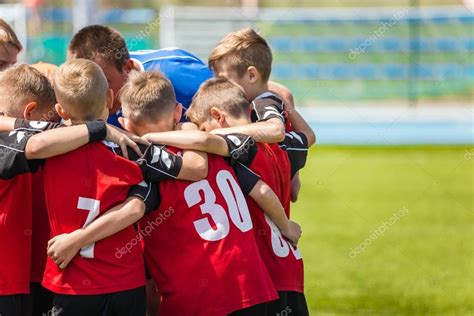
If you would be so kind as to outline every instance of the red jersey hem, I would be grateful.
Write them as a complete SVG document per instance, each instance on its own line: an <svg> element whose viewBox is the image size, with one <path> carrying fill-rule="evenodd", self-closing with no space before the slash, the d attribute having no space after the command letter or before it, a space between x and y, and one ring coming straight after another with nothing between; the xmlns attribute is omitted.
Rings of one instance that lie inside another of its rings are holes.
<svg viewBox="0 0 474 316"><path fill-rule="evenodd" d="M30 294L30 290L29 285L26 289L22 287L15 288L12 290L0 290L0 296L14 295L25 294Z"/></svg>
<svg viewBox="0 0 474 316"><path fill-rule="evenodd" d="M275 284L275 287L277 291L282 292L280 291L285 291L298 292L304 294L304 286L290 285L279 285Z"/></svg>
<svg viewBox="0 0 474 316"><path fill-rule="evenodd" d="M47 281L43 280L41 284L47 289L57 294L70 295L97 295L114 293L119 292L126 291L142 287L146 285L146 281L140 282L124 285L116 285L109 287L92 288L88 287L80 288L74 288L68 287L58 286Z"/></svg>
<svg viewBox="0 0 474 316"><path fill-rule="evenodd" d="M242 301L239 305L232 308L230 308L225 312L228 314L253 306L263 303L270 302L279 299L279 295L276 293L273 295L268 296L268 295L257 298L247 299Z"/></svg>

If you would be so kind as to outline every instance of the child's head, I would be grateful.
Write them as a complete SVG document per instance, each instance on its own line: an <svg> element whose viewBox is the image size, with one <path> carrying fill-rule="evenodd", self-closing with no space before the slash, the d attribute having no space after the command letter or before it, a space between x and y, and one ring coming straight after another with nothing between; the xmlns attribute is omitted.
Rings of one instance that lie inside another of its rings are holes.
<svg viewBox="0 0 474 316"><path fill-rule="evenodd" d="M80 58L93 61L101 67L108 81L110 89L112 89L116 97L112 111L114 114L120 107L120 102L118 97L118 93L126 81L129 73L133 68L133 63L130 59L129 52L124 38L117 30L103 25L93 25L82 28L74 35L68 47L68 60Z"/></svg>
<svg viewBox="0 0 474 316"><path fill-rule="evenodd" d="M113 93L108 86L107 80L101 68L92 61L83 59L78 59L69 61L62 65L57 71L54 78L54 87L58 102L56 109L60 116L65 120L71 120L74 125L81 122L100 119L106 121L113 102Z"/></svg>
<svg viewBox="0 0 474 316"><path fill-rule="evenodd" d="M24 64L11 67L0 73L0 114L5 115L10 117L21 118L32 120L53 120L57 117L54 111L54 105L56 102L55 94L51 84L46 76L42 74L37 70L30 66Z"/></svg>
<svg viewBox="0 0 474 316"><path fill-rule="evenodd" d="M171 82L167 79L159 72L144 72L132 71L128 80L120 91L119 96L122 104L123 118L119 119L123 127L127 130L141 136L146 133L168 131L173 130L174 125L180 121L182 112L182 107L176 100L175 93Z"/></svg>
<svg viewBox="0 0 474 316"><path fill-rule="evenodd" d="M236 32L230 33L224 37L216 47L211 52L209 58L209 67L215 72L216 76L224 76L234 81L243 87L248 99L252 100L265 90L267 90L268 81L271 73L272 61L272 53L267 41L255 31L249 28L245 28Z"/></svg>
<svg viewBox="0 0 474 316"><path fill-rule="evenodd" d="M22 46L13 30L10 25L0 18L0 71L2 71L9 67L13 65L17 62L17 57L21 50L22 50Z"/></svg>
<svg viewBox="0 0 474 316"><path fill-rule="evenodd" d="M43 74L52 82L54 77L55 72L57 71L59 67L53 64L41 62L37 62L39 63L31 64L31 66L39 71Z"/></svg>
<svg viewBox="0 0 474 316"><path fill-rule="evenodd" d="M200 88L194 97L191 105L186 113L189 120L197 125L200 129L208 132L214 129L219 128L231 127L250 123L249 111L250 107L249 103L242 88L227 78L221 77L210 79L202 84Z"/></svg>

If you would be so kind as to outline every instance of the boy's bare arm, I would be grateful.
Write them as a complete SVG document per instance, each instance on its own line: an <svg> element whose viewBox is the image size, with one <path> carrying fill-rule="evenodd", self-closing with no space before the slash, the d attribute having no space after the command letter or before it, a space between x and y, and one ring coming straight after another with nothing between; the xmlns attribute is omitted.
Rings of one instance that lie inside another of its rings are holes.
<svg viewBox="0 0 474 316"><path fill-rule="evenodd" d="M207 177L208 173L208 164L207 155L205 152L193 150L183 150L183 164L177 179L183 180L194 181L199 181ZM184 132L197 132L197 125L189 123L179 124L175 128Z"/></svg>
<svg viewBox="0 0 474 316"><path fill-rule="evenodd" d="M230 156L227 143L222 137L197 130L182 130L180 131L176 131L156 133L150 133L142 136L147 140L153 143L176 147L187 150L195 150L223 156Z"/></svg>
<svg viewBox="0 0 474 316"><path fill-rule="evenodd" d="M226 128L216 129L210 133L217 134L221 134L223 135L239 133L248 135L254 138L257 142L264 143L277 143L283 141L285 137L285 127L283 123L280 119L276 118L272 118L266 121L262 121L245 125L238 126Z"/></svg>
<svg viewBox="0 0 474 316"><path fill-rule="evenodd" d="M290 121L295 131L303 132L306 136L308 140L308 147L311 147L316 141L316 135L312 129L306 121L296 109L293 95L290 90L286 87L280 84L273 82L269 82L269 89L277 94L282 97L285 103L286 110L288 114L288 118Z"/></svg>
<svg viewBox="0 0 474 316"><path fill-rule="evenodd" d="M183 150L183 164L181 169L176 179L182 180L195 181L199 181L207 177L208 173L208 167L207 154L203 152L197 151L187 150Z"/></svg>
<svg viewBox="0 0 474 316"><path fill-rule="evenodd" d="M62 270L64 269L77 254L81 248L113 235L132 225L144 216L146 207L144 201L138 197L132 196L122 203L109 210L86 227L73 231L72 233L59 235L55 237L48 242L48 254Z"/></svg>
<svg viewBox="0 0 474 316"><path fill-rule="evenodd" d="M298 224L289 220L280 201L274 192L266 183L261 180L259 180L253 189L250 191L249 195L260 207L264 212L275 224L280 230L282 234L296 246L301 236L301 229Z"/></svg>
<svg viewBox="0 0 474 316"><path fill-rule="evenodd" d="M308 141L308 148L315 144L316 140L316 136L314 132L308 123L296 109L293 103L289 106L288 111L288 118L291 122L292 126L295 132L296 131L301 132L305 134Z"/></svg>
<svg viewBox="0 0 474 316"><path fill-rule="evenodd" d="M16 119L14 118L9 117L0 115L0 132L6 132L11 131L15 129L15 123Z"/></svg>
<svg viewBox="0 0 474 316"><path fill-rule="evenodd" d="M130 147L140 155L140 150L135 142L146 142L137 136L126 134L112 126L97 121L85 124L48 130L33 136L28 140L25 150L25 155L27 159L44 159L66 153L72 151L93 141L104 139L118 144L122 149L127 159L127 152L126 147Z"/></svg>

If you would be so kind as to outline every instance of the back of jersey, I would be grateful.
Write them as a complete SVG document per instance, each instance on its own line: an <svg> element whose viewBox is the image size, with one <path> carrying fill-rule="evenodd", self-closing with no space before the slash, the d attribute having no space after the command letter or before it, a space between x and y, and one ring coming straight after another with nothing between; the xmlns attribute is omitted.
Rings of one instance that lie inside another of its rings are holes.
<svg viewBox="0 0 474 316"><path fill-rule="evenodd" d="M145 254L148 266L153 277L157 282L163 299L160 309L161 315L225 315L237 310L274 299L276 293L258 251L253 232L253 226L246 201L237 181L234 171L222 157L208 154L209 173L206 179L196 182L166 180L160 183L161 204L160 208L143 219L140 224L140 231L144 234Z"/></svg>
<svg viewBox="0 0 474 316"><path fill-rule="evenodd" d="M304 292L304 272L303 261L299 250L292 245L283 237L279 229L273 222L263 211L253 199L247 198L248 203L255 227L255 235L258 247L263 260L269 272L275 286L278 291L289 291ZM250 168L261 177L261 180L268 184L278 197L284 208L289 218L290 192L290 169L288 155L279 147L266 144L258 144L259 148L258 152L250 167Z"/></svg>
<svg viewBox="0 0 474 316"><path fill-rule="evenodd" d="M142 175L139 167L134 163L116 155L102 143L91 143L72 152L49 159L45 162L44 175L45 195L47 204L52 237L65 233L69 233L86 226L111 208L123 202L126 198L130 187L142 181ZM103 294L133 289L144 285L144 270L142 254L140 247L131 247L129 253L119 256L117 250L122 248L137 237L132 226L110 237L81 249L80 254L74 258L65 270L61 270L49 257L42 285L55 293L81 295Z"/></svg>
<svg viewBox="0 0 474 316"><path fill-rule="evenodd" d="M130 52L130 57L140 66L143 71L160 71L170 80L175 90L177 101L181 103L186 110L189 106L193 97L202 83L212 77L213 75L208 66L197 57L186 51L178 48L164 48L157 50L147 50Z"/></svg>
<svg viewBox="0 0 474 316"><path fill-rule="evenodd" d="M31 173L24 173L10 179L0 179L0 244L0 295L26 294L29 293L30 272L30 260L32 217Z"/></svg>

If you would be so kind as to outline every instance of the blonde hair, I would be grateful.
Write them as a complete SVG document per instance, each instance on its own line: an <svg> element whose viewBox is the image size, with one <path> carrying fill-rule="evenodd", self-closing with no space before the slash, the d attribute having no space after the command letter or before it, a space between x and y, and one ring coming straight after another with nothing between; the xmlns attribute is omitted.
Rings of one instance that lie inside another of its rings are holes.
<svg viewBox="0 0 474 316"><path fill-rule="evenodd" d="M10 25L4 20L0 18L0 46L7 47L5 46L10 45L14 47L20 51L22 50L22 45L18 39L17 35L15 33Z"/></svg>
<svg viewBox="0 0 474 316"><path fill-rule="evenodd" d="M163 74L157 71L146 72L132 71L129 76L127 81L120 91L119 94L122 106L122 110L125 117L136 123L156 121L156 119L165 115L170 115L175 108L176 104L176 96L171 82L163 76Z"/></svg>
<svg viewBox="0 0 474 316"><path fill-rule="evenodd" d="M93 120L99 118L102 114L106 106L109 88L107 80L101 68L93 62L85 59L76 59L67 62L60 66L55 74L54 81L54 87L58 101L62 106L67 114L74 120Z"/></svg>
<svg viewBox="0 0 474 316"><path fill-rule="evenodd" d="M53 109L56 102L55 94L51 84L46 76L31 66L24 64L11 67L0 73L0 111L7 116L18 117L24 105L30 102L37 102L38 109L42 112L45 113Z"/></svg>
<svg viewBox="0 0 474 316"><path fill-rule="evenodd" d="M244 116L249 116L250 105L242 88L227 78L221 77L216 77L208 80L201 85L186 113L187 118L194 123L199 125L211 119L211 109L214 107L225 111L231 116L235 118L240 118Z"/></svg>
<svg viewBox="0 0 474 316"><path fill-rule="evenodd" d="M216 71L217 63L224 63L233 70L241 77L243 76L249 67L254 66L259 72L264 82L268 81L271 73L272 61L273 59L271 50L265 39L254 30L249 28L245 28L235 32L230 33L223 38L215 48L211 51L208 62L210 68Z"/></svg>

